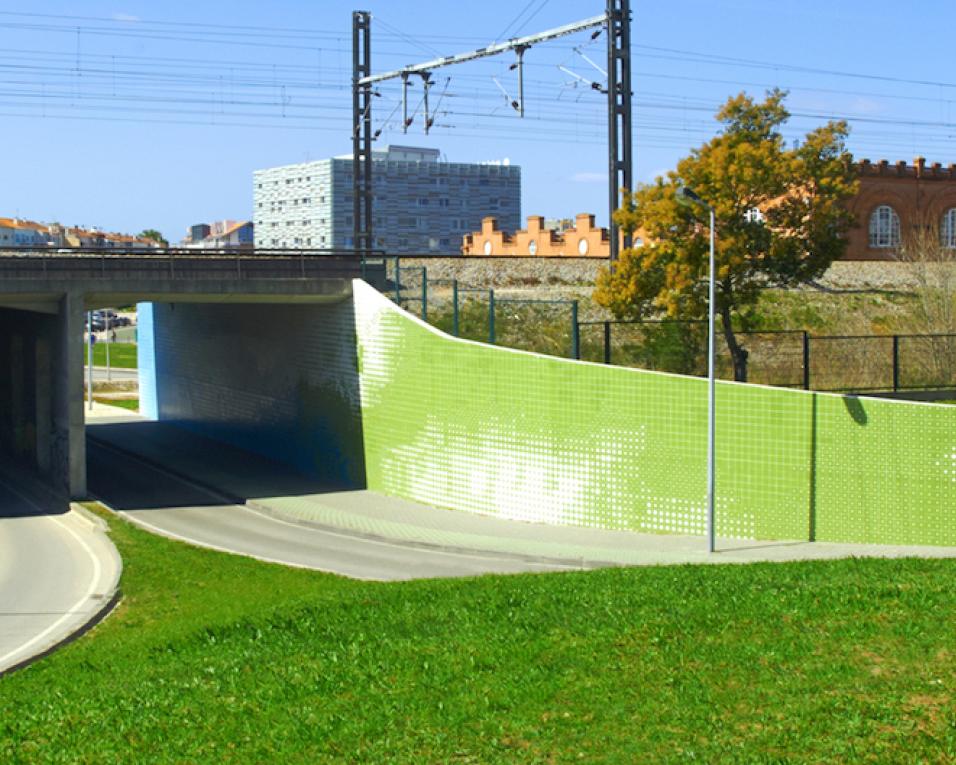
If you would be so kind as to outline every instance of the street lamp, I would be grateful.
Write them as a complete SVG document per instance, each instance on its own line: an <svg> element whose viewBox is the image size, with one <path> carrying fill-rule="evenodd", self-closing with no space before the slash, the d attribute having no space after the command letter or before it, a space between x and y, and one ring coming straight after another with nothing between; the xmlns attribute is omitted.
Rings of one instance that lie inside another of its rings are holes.
<svg viewBox="0 0 956 765"><path fill-rule="evenodd" d="M692 190L686 187L680 187L677 192L677 201L682 204L706 208L709 212L709 283L708 306L708 430L707 453L707 527L708 551L714 553L716 544L715 519L715 372L714 368L715 358L715 213L713 207Z"/></svg>

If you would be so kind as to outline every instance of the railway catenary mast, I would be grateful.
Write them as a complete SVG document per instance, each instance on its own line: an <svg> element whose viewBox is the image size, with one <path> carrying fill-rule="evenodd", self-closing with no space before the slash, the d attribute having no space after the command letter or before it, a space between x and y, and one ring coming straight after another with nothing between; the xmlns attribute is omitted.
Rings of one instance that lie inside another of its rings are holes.
<svg viewBox="0 0 956 765"><path fill-rule="evenodd" d="M353 11L352 145L353 151L353 244L357 251L367 257L374 246L372 208L372 143L374 139L371 115L374 84L391 79L402 79L403 131L407 128L407 89L409 75L421 76L425 96L424 131L428 133L434 119L429 113L427 94L432 84L431 75L433 70L511 51L515 52L519 80L518 113L524 115L523 69L524 53L533 45L591 28L604 27L607 32L608 169L610 256L612 262L618 259L620 241L618 229L613 220L613 213L620 205L621 189L633 189L632 108L630 49L630 0L608 0L604 14L534 34L512 39L467 52L443 57L375 75L371 70L371 12ZM631 243L625 238L625 247Z"/></svg>

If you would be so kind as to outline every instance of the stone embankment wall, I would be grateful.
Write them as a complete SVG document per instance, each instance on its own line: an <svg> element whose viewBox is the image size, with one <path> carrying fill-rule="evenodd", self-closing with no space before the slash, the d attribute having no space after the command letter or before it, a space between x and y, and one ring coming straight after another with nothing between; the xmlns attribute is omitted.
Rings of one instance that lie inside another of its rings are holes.
<svg viewBox="0 0 956 765"><path fill-rule="evenodd" d="M529 258L507 257L443 257L407 258L401 257L400 268L410 270L402 274L403 281L419 283L420 275L415 273L415 269L426 268L429 281L457 279L462 286L489 288L507 288L593 285L599 270L607 265L607 260L596 258ZM394 261L390 260L387 267L389 280L393 279Z"/></svg>
<svg viewBox="0 0 956 765"><path fill-rule="evenodd" d="M607 260L598 258L537 258L472 256L474 257L400 257L403 284L420 285L420 268L426 268L429 282L457 279L461 286L510 290L535 290L543 293L554 292L562 296L569 291L590 293L600 269L607 266ZM917 284L916 265L903 262L840 261L835 263L815 284L825 288L839 290L910 290ZM388 280L392 281L394 272L394 258L387 263ZM956 262L950 266L956 270Z"/></svg>

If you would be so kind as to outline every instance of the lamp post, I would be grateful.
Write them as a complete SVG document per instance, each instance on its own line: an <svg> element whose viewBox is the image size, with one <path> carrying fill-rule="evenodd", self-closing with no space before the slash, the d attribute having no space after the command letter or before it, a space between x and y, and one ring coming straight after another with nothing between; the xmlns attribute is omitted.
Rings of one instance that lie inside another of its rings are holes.
<svg viewBox="0 0 956 765"><path fill-rule="evenodd" d="M677 193L677 202L706 208L709 213L709 273L708 296L708 429L707 452L707 528L708 552L714 553L716 545L715 514L715 337L715 209L692 190L686 187L680 187Z"/></svg>

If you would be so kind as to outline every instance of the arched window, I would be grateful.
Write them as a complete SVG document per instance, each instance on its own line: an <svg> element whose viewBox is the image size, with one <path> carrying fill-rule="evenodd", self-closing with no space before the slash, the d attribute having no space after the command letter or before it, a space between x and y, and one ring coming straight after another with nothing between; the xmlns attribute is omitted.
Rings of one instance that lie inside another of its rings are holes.
<svg viewBox="0 0 956 765"><path fill-rule="evenodd" d="M942 246L950 249L956 249L956 208L950 208L943 215L940 231L940 237Z"/></svg>
<svg viewBox="0 0 956 765"><path fill-rule="evenodd" d="M869 223L869 246L876 248L894 248L900 246L900 223L898 215L890 205L880 205L872 212Z"/></svg>

